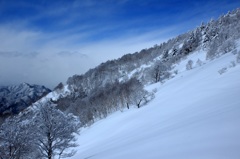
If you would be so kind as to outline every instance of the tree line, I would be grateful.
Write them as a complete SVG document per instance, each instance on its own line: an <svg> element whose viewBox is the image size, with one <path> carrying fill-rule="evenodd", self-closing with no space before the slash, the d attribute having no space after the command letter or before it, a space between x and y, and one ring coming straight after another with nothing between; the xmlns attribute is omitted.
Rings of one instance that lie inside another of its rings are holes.
<svg viewBox="0 0 240 159"><path fill-rule="evenodd" d="M77 116L79 116L82 126L87 126L92 124L95 120L104 118L108 115L115 111L119 110L123 110L125 108L129 109L130 107L135 105L138 109L144 104L145 104L153 98L154 94L149 92L144 89L144 85L136 78L133 78L126 82L122 82L116 81L112 83L107 83L104 87L100 88L96 88L92 90L92 92L88 95L82 89L78 89L73 93L64 98L59 99L56 103L57 103L58 108L66 112L70 112ZM68 107L65 106L68 105ZM69 88L72 89L74 88Z"/></svg>

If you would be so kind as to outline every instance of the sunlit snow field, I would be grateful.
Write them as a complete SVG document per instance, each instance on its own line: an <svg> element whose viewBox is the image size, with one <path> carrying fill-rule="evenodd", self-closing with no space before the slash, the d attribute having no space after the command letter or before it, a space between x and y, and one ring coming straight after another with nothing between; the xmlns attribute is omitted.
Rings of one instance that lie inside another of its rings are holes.
<svg viewBox="0 0 240 159"><path fill-rule="evenodd" d="M77 154L70 159L240 159L240 63L233 67L231 65L231 61L236 61L236 55L229 53L218 58L212 61L203 61L205 58L204 51L191 55L173 69L180 72L173 78L162 84L160 83L154 84L147 87L148 90L157 89L154 99L148 104L138 109L133 106L128 111L127 109L122 112L118 111L109 116L105 119L99 121L87 128L82 129L78 141ZM190 58L194 61L194 69L186 71L186 63ZM196 62L199 57L205 64L197 67ZM228 68L226 72L220 75L218 71L224 67Z"/></svg>

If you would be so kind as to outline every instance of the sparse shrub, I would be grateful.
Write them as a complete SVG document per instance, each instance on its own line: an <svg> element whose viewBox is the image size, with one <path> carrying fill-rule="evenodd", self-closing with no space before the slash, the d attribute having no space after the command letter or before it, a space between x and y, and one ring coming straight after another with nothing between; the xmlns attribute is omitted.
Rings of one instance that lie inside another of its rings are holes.
<svg viewBox="0 0 240 159"><path fill-rule="evenodd" d="M189 70L193 68L193 61L191 60L190 59L186 65L186 69Z"/></svg>
<svg viewBox="0 0 240 159"><path fill-rule="evenodd" d="M237 54L237 50L235 48L232 52L233 55L236 55Z"/></svg>
<svg viewBox="0 0 240 159"><path fill-rule="evenodd" d="M164 72L163 79L169 79L171 77L171 73L167 71L168 72Z"/></svg>
<svg viewBox="0 0 240 159"><path fill-rule="evenodd" d="M217 72L220 74L220 75L226 72L227 70L227 68L225 67L221 69Z"/></svg>
<svg viewBox="0 0 240 159"><path fill-rule="evenodd" d="M199 58L196 63L197 63L198 66L202 66L203 64L203 63Z"/></svg>
<svg viewBox="0 0 240 159"><path fill-rule="evenodd" d="M178 75L176 74L178 74L178 70L174 70L174 74Z"/></svg>
<svg viewBox="0 0 240 159"><path fill-rule="evenodd" d="M154 93L158 92L157 91L157 88L155 88L151 91Z"/></svg>
<svg viewBox="0 0 240 159"><path fill-rule="evenodd" d="M235 67L236 65L235 61L231 61L230 64L231 65L228 67L232 68L230 67Z"/></svg>

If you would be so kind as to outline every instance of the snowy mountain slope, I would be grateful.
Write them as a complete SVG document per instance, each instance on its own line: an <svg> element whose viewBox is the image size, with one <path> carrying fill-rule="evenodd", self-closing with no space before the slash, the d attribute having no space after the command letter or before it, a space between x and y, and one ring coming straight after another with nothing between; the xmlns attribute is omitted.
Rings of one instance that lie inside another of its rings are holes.
<svg viewBox="0 0 240 159"><path fill-rule="evenodd" d="M167 81L177 74L180 74L186 70L186 64L190 61L180 62L190 58L193 62L193 68L196 68L204 63L205 59L213 59L234 50L237 46L235 42L240 38L239 32L240 28L239 17L240 19L240 9L236 9L220 17L216 20L212 20L206 24L203 23L195 29L171 39L161 44L157 44L150 48L142 50L131 54L127 54L118 59L107 61L94 68L89 70L84 74L78 75L74 75L68 78L67 83L64 87L64 89L55 90L38 102L51 101L55 104L57 104L57 108L67 113L72 113L80 118L82 126L90 125L99 119L104 118L108 115L129 105L138 103L137 100L141 101L146 99L146 92L133 90L129 91L126 88L134 87L135 82L131 82L131 80L136 79L140 82L140 85L148 85L157 82L165 82ZM220 68L219 72L223 72L228 68ZM139 105L144 105L147 101L140 103ZM199 64L198 59L200 59L202 64ZM125 89L122 85L128 85ZM37 101L34 105L38 105Z"/></svg>
<svg viewBox="0 0 240 159"><path fill-rule="evenodd" d="M35 105L39 103L48 101L52 100L55 101L59 99L60 98L62 98L68 95L69 93L70 95L70 90L68 89L68 85L66 85L61 89L53 90L53 91L49 93L44 97L34 103Z"/></svg>
<svg viewBox="0 0 240 159"><path fill-rule="evenodd" d="M224 55L219 58L212 61L203 61L206 63L201 66L194 66L194 69L187 71L185 66L188 60L192 58L194 62L203 55L195 53L174 68L180 71L175 77L162 84L159 83L149 86L149 89L157 88L156 98L146 106L139 109L132 108L123 112L116 112L104 119L97 122L90 127L82 130L81 134L78 138L79 145L77 154L70 159L74 159L131 159L135 158L142 159L154 159L158 158L171 159L239 159L240 153L240 127L239 123L240 119L240 102L239 98L240 90L240 66L239 64L234 67L231 66L231 61L235 61L235 55L229 53ZM220 75L219 70L227 66L227 71Z"/></svg>
<svg viewBox="0 0 240 159"><path fill-rule="evenodd" d="M105 62L81 75L74 75L67 80L67 85L60 84L51 92L20 113L17 118L25 122L30 119L36 119L39 112L44 110L43 106L54 106L66 113L72 113L78 117L81 123L82 133L79 137L78 154L71 159L81 159L92 158L99 159L106 158L118 159L127 158L153 159L157 158L176 159L229 159L237 159L240 155L238 151L240 147L239 136L240 102L238 98L240 91L239 73L240 67L240 47L239 43L240 35L240 8L218 19L202 25L187 33L180 35L161 44L132 54L127 54L118 59ZM22 158L37 158L38 148L26 156ZM29 125L25 132L36 132ZM12 92L2 88L3 94ZM7 103L4 98L0 98L3 104ZM18 135L21 131L16 130L14 135ZM152 92L156 92L156 98L152 100L154 96ZM24 93L16 93L17 98ZM30 144L35 142L32 137ZM22 98L28 99L28 94ZM48 138L51 146L52 140ZM24 104L25 100L19 99ZM5 148L10 148L6 143ZM8 152L3 149L2 153ZM144 90L144 86L148 91ZM137 107L142 109L134 109Z"/></svg>
<svg viewBox="0 0 240 159"><path fill-rule="evenodd" d="M200 63L206 59L213 59L229 52L233 51L236 47L236 40L240 39L240 9L236 9L220 17L216 20L212 20L205 24L203 23L195 29L186 33L182 34L163 43L154 45L154 46L131 54L127 54L118 59L107 61L81 75L74 75L67 80L68 89L68 93L62 96L57 93L54 95L58 97L55 99L48 98L54 101L62 111L73 114L79 117L83 126L89 125L115 111L134 103L140 103L135 101L137 100L142 101L142 99L146 99L144 91L136 91L136 89L127 92L127 88L134 87L135 82L131 82L131 80L136 79L143 85L147 85L158 82L163 82L167 81L177 74L186 70L186 62L193 62L193 68L196 68ZM191 59L194 61L186 61L180 69L172 68L189 56L195 57L195 53L199 55L196 59ZM220 68L219 72L224 72L226 68ZM127 87L119 86L121 85L128 85ZM125 95L131 92L131 95ZM111 91L115 89L115 93ZM141 102L141 106L145 103Z"/></svg>

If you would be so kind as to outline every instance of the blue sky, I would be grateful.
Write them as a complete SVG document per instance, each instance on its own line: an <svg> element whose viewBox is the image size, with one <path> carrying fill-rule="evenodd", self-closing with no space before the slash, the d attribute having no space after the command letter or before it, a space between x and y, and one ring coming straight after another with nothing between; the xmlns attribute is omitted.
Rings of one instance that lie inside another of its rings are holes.
<svg viewBox="0 0 240 159"><path fill-rule="evenodd" d="M60 81L65 82L68 77L74 74L81 74L100 63L109 59L117 58L127 53L132 53L165 41L177 35L193 29L203 22L208 22L211 18L215 19L221 15L240 6L240 1L234 0L214 0L210 1L204 0L186 0L182 1L178 0L76 0L0 0L0 36L1 40L0 49L0 85L17 84L23 82L42 84L51 87L55 86Z"/></svg>

